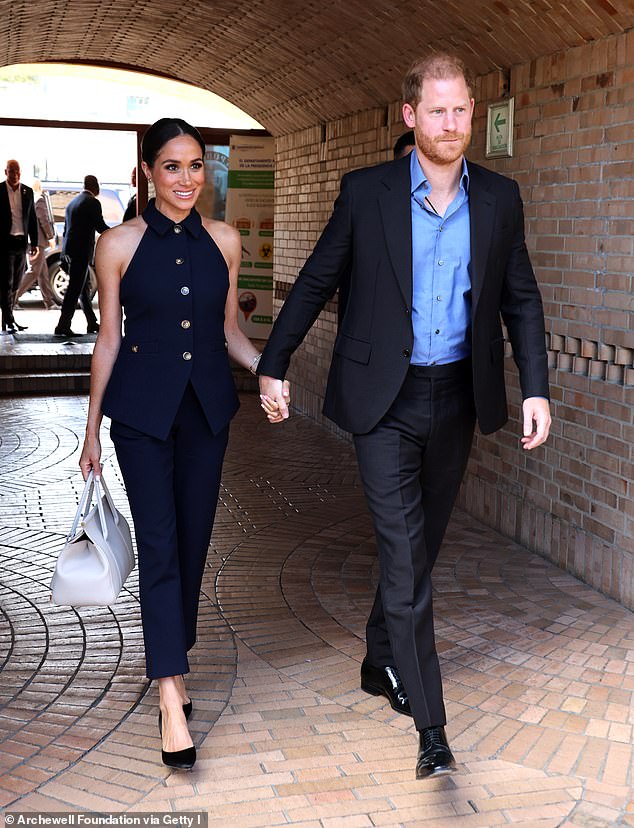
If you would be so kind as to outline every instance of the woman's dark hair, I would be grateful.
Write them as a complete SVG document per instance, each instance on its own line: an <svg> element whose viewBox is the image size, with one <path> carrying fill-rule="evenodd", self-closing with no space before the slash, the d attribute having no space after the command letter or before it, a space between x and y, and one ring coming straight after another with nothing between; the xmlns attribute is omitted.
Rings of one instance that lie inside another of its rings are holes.
<svg viewBox="0 0 634 828"><path fill-rule="evenodd" d="M150 167L152 167L162 147L170 140L181 135L189 135L201 146L201 153L204 158L205 151L205 143L198 130L182 119L178 118L161 118L149 127L143 135L141 145L142 160Z"/></svg>

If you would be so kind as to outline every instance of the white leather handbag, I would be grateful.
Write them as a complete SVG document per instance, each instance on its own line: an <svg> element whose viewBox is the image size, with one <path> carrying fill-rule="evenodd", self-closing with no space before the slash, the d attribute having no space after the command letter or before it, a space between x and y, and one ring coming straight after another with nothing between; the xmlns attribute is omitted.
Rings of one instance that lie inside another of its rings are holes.
<svg viewBox="0 0 634 828"><path fill-rule="evenodd" d="M130 530L126 521L116 508L103 478L96 478L91 470L86 482L71 529L64 545L58 556L54 573L51 581L52 601L55 605L86 606L106 606L114 603L125 581L135 564ZM92 508L93 492L97 501Z"/></svg>

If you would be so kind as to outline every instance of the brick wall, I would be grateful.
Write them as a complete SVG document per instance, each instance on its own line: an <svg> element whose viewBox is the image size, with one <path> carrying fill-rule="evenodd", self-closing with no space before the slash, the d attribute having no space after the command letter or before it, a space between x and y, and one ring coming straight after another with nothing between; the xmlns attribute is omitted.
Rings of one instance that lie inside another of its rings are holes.
<svg viewBox="0 0 634 828"><path fill-rule="evenodd" d="M632 557L634 553L634 330L632 325L634 241L634 31L511 68L509 79L498 72L478 79L473 142L469 157L518 180L525 203L528 244L545 303L551 376L554 422L550 443L528 456L519 447L520 398L513 360L506 360L511 424L494 436L477 435L460 502L469 512L633 608L634 604ZM329 216L341 176L346 170L388 160L393 141L403 130L398 102L387 108L369 111L280 138L277 143L275 304L278 308ZM318 420L336 323L335 304L325 309L295 357L289 376L294 385L293 404ZM515 98L514 158L484 161L487 102L499 99L506 79Z"/></svg>

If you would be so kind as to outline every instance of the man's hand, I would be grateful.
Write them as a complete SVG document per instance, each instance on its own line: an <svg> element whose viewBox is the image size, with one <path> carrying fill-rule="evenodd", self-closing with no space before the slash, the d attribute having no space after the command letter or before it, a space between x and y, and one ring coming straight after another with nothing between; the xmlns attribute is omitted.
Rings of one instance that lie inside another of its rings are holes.
<svg viewBox="0 0 634 828"><path fill-rule="evenodd" d="M521 440L524 450L530 450L535 448L545 442L549 433L551 422L551 418L548 399L540 397L531 397L524 400L522 408L523 410L523 436Z"/></svg>
<svg viewBox="0 0 634 828"><path fill-rule="evenodd" d="M259 377L260 395L262 406L271 422L279 422L289 417L288 403L290 399L290 395L288 382L266 376L260 375Z"/></svg>

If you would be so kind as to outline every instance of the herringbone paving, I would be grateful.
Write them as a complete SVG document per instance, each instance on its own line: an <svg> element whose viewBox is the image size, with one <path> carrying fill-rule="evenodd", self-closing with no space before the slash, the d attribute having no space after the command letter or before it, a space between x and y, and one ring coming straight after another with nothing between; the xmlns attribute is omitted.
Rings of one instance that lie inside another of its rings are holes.
<svg viewBox="0 0 634 828"><path fill-rule="evenodd" d="M155 690L144 677L136 572L113 608L73 609L51 606L48 587L56 554L69 527L82 485L76 465L87 411L85 397L0 400L0 806L9 811L207 811L211 826L299 827L408 826L634 826L632 726L634 722L634 616L619 605L457 511L434 574L436 626L449 715L448 732L461 772L439 781L414 780L416 737L411 721L359 690L359 665L364 653L364 627L378 573L374 541L350 446L296 414L283 426L268 426L253 395L245 395L232 430L219 507L203 587L199 633L189 680L195 710L190 723L200 757L192 773L170 773L160 762ZM107 431L104 427L105 474L120 509L129 512Z"/></svg>

